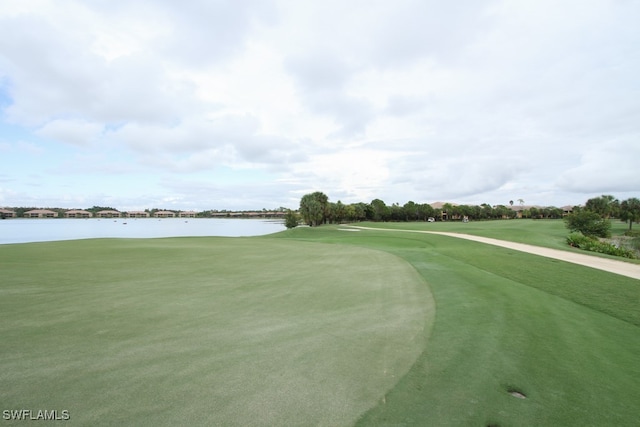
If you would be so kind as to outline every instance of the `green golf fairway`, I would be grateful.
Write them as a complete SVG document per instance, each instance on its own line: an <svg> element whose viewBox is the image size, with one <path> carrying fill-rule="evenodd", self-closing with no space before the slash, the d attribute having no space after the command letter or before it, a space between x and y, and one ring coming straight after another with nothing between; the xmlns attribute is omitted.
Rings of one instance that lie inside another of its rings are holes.
<svg viewBox="0 0 640 427"><path fill-rule="evenodd" d="M170 425L349 425L370 408L407 372L424 349L435 310L428 285L408 263L388 253L354 247L286 241L239 238L181 238L140 240L95 240L0 246L2 281L0 288L0 394L1 410L48 410L69 411L71 424Z"/></svg>
<svg viewBox="0 0 640 427"><path fill-rule="evenodd" d="M520 425L569 426L635 426L640 418L640 281L578 265L448 236L394 231L346 231L340 225L296 229L257 238L109 239L0 246L0 361L0 410L69 410L72 425L166 425L497 426ZM560 233L555 223L507 221L473 225L474 232L504 238L517 235L526 242L554 240Z"/></svg>
<svg viewBox="0 0 640 427"><path fill-rule="evenodd" d="M425 350L411 369L377 407L362 416L358 425L421 426L483 426L534 425L557 426L635 426L640 418L640 367L638 360L640 349L640 281L576 265L493 246L445 236L383 231L344 232L338 226L314 229L294 229L278 236L289 238L376 248L395 254L410 262L427 281L434 295L437 307L435 324ZM525 395L525 400L514 396L509 392L519 392Z"/></svg>

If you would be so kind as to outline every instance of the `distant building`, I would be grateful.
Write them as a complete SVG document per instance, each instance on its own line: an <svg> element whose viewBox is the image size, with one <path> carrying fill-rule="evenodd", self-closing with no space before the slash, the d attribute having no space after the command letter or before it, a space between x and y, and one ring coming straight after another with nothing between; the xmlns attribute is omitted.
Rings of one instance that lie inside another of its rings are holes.
<svg viewBox="0 0 640 427"><path fill-rule="evenodd" d="M43 209L35 209L33 210L27 211L23 213L24 218L55 218L59 216L57 212L51 210Z"/></svg>
<svg viewBox="0 0 640 427"><path fill-rule="evenodd" d="M99 211L96 213L96 217L101 218L117 218L121 217L121 213L119 211L111 210L101 210L103 211Z"/></svg>
<svg viewBox="0 0 640 427"><path fill-rule="evenodd" d="M175 212L171 211L158 211L154 213L154 217L159 218L173 218L176 216Z"/></svg>
<svg viewBox="0 0 640 427"><path fill-rule="evenodd" d="M92 213L88 211L84 210L69 210L64 213L65 218L90 218L92 217Z"/></svg>
<svg viewBox="0 0 640 427"><path fill-rule="evenodd" d="M150 216L149 212L143 211L129 211L131 212L127 212L125 215L130 218L147 218Z"/></svg>
<svg viewBox="0 0 640 427"><path fill-rule="evenodd" d="M532 206L518 205L510 205L509 208L516 213L515 217L519 219L522 219L525 212L526 211L528 211L531 207Z"/></svg>
<svg viewBox="0 0 640 427"><path fill-rule="evenodd" d="M454 203L444 202L435 202L430 204L431 207L436 210L440 210L440 219L443 221L451 220L460 219L460 215L453 215L446 210L446 205L453 207L458 206L458 205Z"/></svg>
<svg viewBox="0 0 640 427"><path fill-rule="evenodd" d="M516 212L516 218L520 219L527 215L528 214L530 218L532 209L536 209L540 211L541 211L546 208L542 207L544 206L534 205L520 205L518 206L510 206L510 209ZM542 218L544 214L540 213L539 212L536 218Z"/></svg>
<svg viewBox="0 0 640 427"><path fill-rule="evenodd" d="M563 217L569 215L573 213L573 206L567 205L568 206L564 206L561 208L563 212L562 215Z"/></svg>
<svg viewBox="0 0 640 427"><path fill-rule="evenodd" d="M0 217L1 219L10 218L14 218L16 217L16 213L14 211L6 209L0 209Z"/></svg>
<svg viewBox="0 0 640 427"><path fill-rule="evenodd" d="M183 212L179 212L179 217L184 218L194 218L197 216L197 212L193 211L181 211Z"/></svg>

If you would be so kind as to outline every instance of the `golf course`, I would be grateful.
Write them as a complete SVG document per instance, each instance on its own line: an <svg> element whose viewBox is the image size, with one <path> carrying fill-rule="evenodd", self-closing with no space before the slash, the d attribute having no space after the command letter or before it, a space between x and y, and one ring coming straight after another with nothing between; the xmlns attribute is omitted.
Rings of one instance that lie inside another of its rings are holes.
<svg viewBox="0 0 640 427"><path fill-rule="evenodd" d="M368 229L339 225L297 228L261 237L190 237L143 239L97 239L0 245L0 408L3 425L23 425L13 411L67 411L69 419L54 424L77 425L362 426L637 426L640 414L640 280L542 256L425 231L463 233L579 253L565 244L567 231L561 220L507 220L479 222L397 223L359 223Z"/></svg>

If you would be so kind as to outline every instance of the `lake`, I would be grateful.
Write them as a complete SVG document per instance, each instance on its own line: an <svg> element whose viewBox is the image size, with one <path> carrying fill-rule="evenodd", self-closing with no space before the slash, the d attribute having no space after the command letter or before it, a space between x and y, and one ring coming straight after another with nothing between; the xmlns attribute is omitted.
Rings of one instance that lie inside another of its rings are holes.
<svg viewBox="0 0 640 427"><path fill-rule="evenodd" d="M99 238L150 238L192 236L221 236L232 237L265 235L285 230L284 222L279 220L199 218L176 218L160 219L156 218L80 219L17 219L0 220L0 244L20 243Z"/></svg>

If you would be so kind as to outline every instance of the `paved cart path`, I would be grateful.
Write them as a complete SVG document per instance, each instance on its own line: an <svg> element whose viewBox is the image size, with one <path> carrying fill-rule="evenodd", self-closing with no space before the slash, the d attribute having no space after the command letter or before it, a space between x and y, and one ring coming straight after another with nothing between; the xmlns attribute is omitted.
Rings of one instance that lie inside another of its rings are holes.
<svg viewBox="0 0 640 427"><path fill-rule="evenodd" d="M564 261L589 267L629 277L640 280L640 265L627 262L593 256L526 244L513 242L490 238L458 233L415 230L393 229L386 229L370 227L350 226L351 227L360 229L382 231L397 231L430 234L435 234L465 239L493 245Z"/></svg>

